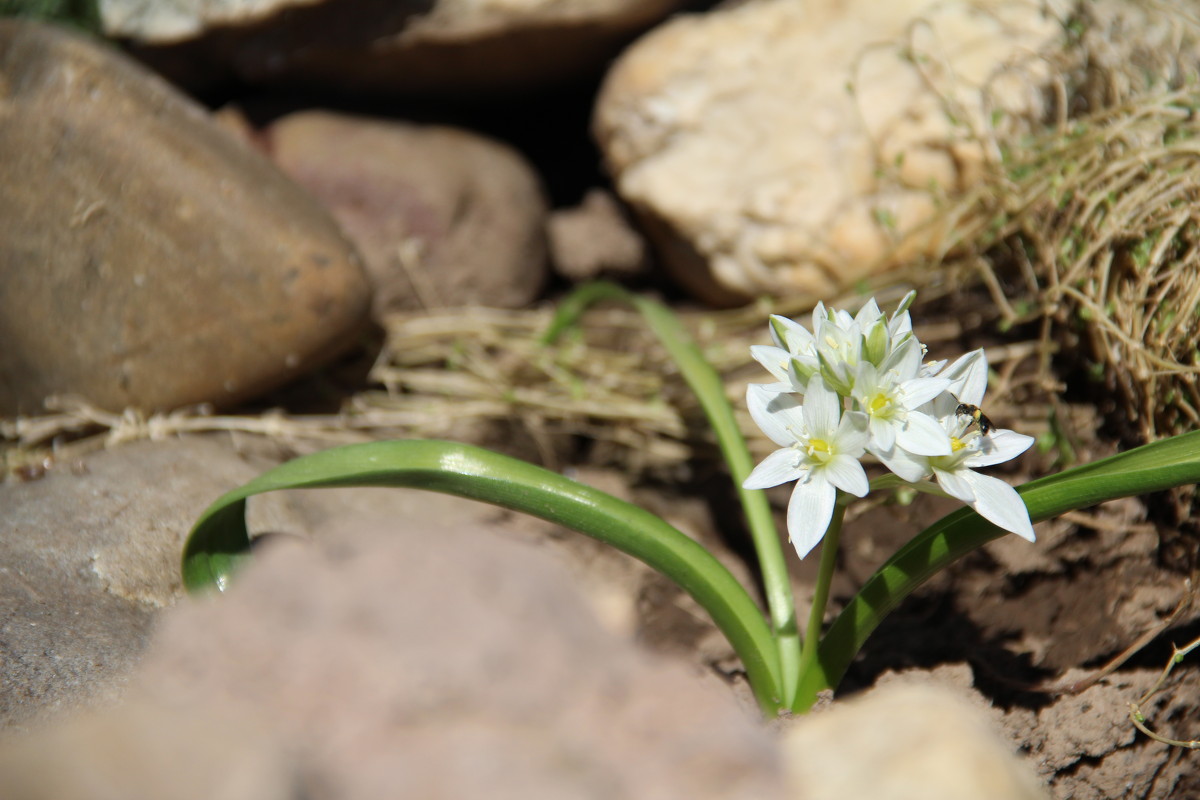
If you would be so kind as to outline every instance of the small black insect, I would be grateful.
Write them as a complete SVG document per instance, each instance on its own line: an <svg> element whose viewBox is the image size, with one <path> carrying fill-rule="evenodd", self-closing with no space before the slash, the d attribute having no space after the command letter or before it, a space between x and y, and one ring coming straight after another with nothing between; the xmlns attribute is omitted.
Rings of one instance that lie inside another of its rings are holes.
<svg viewBox="0 0 1200 800"><path fill-rule="evenodd" d="M978 406L972 404L960 403L956 410L956 414L970 416L978 426L980 431L983 435L987 435L997 428L992 421L988 418Z"/></svg>

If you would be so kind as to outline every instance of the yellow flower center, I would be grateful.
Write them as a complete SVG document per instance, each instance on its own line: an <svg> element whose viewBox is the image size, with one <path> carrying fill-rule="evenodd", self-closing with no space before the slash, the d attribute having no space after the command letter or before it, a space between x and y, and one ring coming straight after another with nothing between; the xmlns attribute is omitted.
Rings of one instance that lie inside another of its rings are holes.
<svg viewBox="0 0 1200 800"><path fill-rule="evenodd" d="M867 410L873 416L877 415L884 410L890 405L890 399L884 392L878 392L871 398L867 404Z"/></svg>
<svg viewBox="0 0 1200 800"><path fill-rule="evenodd" d="M951 437L952 452L958 452L966 447L967 443L963 441L956 437Z"/></svg>
<svg viewBox="0 0 1200 800"><path fill-rule="evenodd" d="M820 439L809 439L807 450L810 456L822 462L827 461L833 454L832 448L826 440Z"/></svg>

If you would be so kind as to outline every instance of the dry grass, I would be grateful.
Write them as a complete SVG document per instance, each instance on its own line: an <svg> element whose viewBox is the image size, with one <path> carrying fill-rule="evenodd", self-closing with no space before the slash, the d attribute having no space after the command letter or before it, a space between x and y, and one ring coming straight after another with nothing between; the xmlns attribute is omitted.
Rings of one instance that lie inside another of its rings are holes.
<svg viewBox="0 0 1200 800"><path fill-rule="evenodd" d="M963 207L970 210L957 230L975 252L958 258L978 269L1006 325L1041 319L1045 352L1070 350L1077 341L1086 345L1087 370L1104 389L1120 396L1120 413L1142 441L1195 428L1200 421L1200 354L1197 341L1200 325L1200 133L1191 109L1200 105L1200 88L1192 87L1141 98L1070 124L1066 130L1034 139L1004 162L1002 172Z"/></svg>
<svg viewBox="0 0 1200 800"><path fill-rule="evenodd" d="M934 225L950 232L929 269L962 286L983 281L1002 330L1039 322L1039 362L1036 382L1051 394L1061 387L1056 376L1082 368L1095 381L1094 397L1113 397L1117 402L1100 404L1132 441L1145 442L1200 425L1200 117L1200 18L1184 4L1145 2L1124 5L1117 16L1083 3L1064 25L1067 37L1060 52L1039 54L1030 69L1031 82L1049 63L1054 80L1044 88L1048 120L1011 119L997 113L987 129L972 132L989 158L983 180L969 193L950 202ZM1011 67L1002 74L1009 81L1021 67Z"/></svg>

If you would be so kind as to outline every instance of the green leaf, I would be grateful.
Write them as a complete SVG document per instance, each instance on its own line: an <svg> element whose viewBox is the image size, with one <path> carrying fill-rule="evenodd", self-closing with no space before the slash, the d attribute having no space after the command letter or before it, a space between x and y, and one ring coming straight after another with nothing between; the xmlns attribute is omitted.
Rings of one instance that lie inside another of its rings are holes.
<svg viewBox="0 0 1200 800"><path fill-rule="evenodd" d="M433 440L375 442L335 448L304 456L283 464L219 498L199 519L185 544L182 563L183 580L188 591L227 587L234 569L247 557L250 542L245 523L245 498L273 490L349 486L384 486L420 488L479 500L546 519L589 535L637 558L675 581L704 607L738 653L758 701L766 713L780 708L782 697L777 649L761 612L733 575L699 544L651 513L617 498L537 466L473 446Z"/></svg>
<svg viewBox="0 0 1200 800"><path fill-rule="evenodd" d="M761 570L764 590L781 662L786 705L790 705L799 678L800 652L799 632L787 563L766 494L761 491L743 489L742 484L754 468L753 458L739 429L733 409L725 393L724 382L689 335L677 316L664 305L631 293L612 283L595 282L579 288L563 301L542 342L548 344L574 323L589 305L600 300L616 300L632 305L643 317L651 330L670 355L699 402L713 431L737 491ZM784 331L777 330L782 340Z"/></svg>
<svg viewBox="0 0 1200 800"><path fill-rule="evenodd" d="M795 708L808 709L822 690L836 687L855 655L885 616L927 579L962 556L1007 533L988 522L968 507L945 516L905 545L871 577L839 615L821 641L817 667L803 676ZM1119 498L1133 496L1200 482L1200 430L1155 442L1102 460L1030 482L1018 488L1034 523L1074 510Z"/></svg>

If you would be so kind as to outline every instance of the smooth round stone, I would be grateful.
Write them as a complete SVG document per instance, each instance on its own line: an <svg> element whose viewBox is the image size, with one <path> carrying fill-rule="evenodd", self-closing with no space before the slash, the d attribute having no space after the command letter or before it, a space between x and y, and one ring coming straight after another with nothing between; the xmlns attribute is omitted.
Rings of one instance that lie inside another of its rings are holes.
<svg viewBox="0 0 1200 800"><path fill-rule="evenodd" d="M261 393L307 371L353 343L369 309L369 286L357 255L326 211L264 158L218 127L203 109L115 50L52 27L0 20L0 217L0 415L38 412L48 395L73 394L106 408L165 409L205 402L228 406Z"/></svg>
<svg viewBox="0 0 1200 800"><path fill-rule="evenodd" d="M538 298L548 276L545 228L547 207L540 179L518 152L493 139L449 126L423 125L320 111L303 111L284 116L264 131L261 137L278 166L325 204L360 251L374 288L374 308L377 316L390 311L468 305L519 308Z"/></svg>

